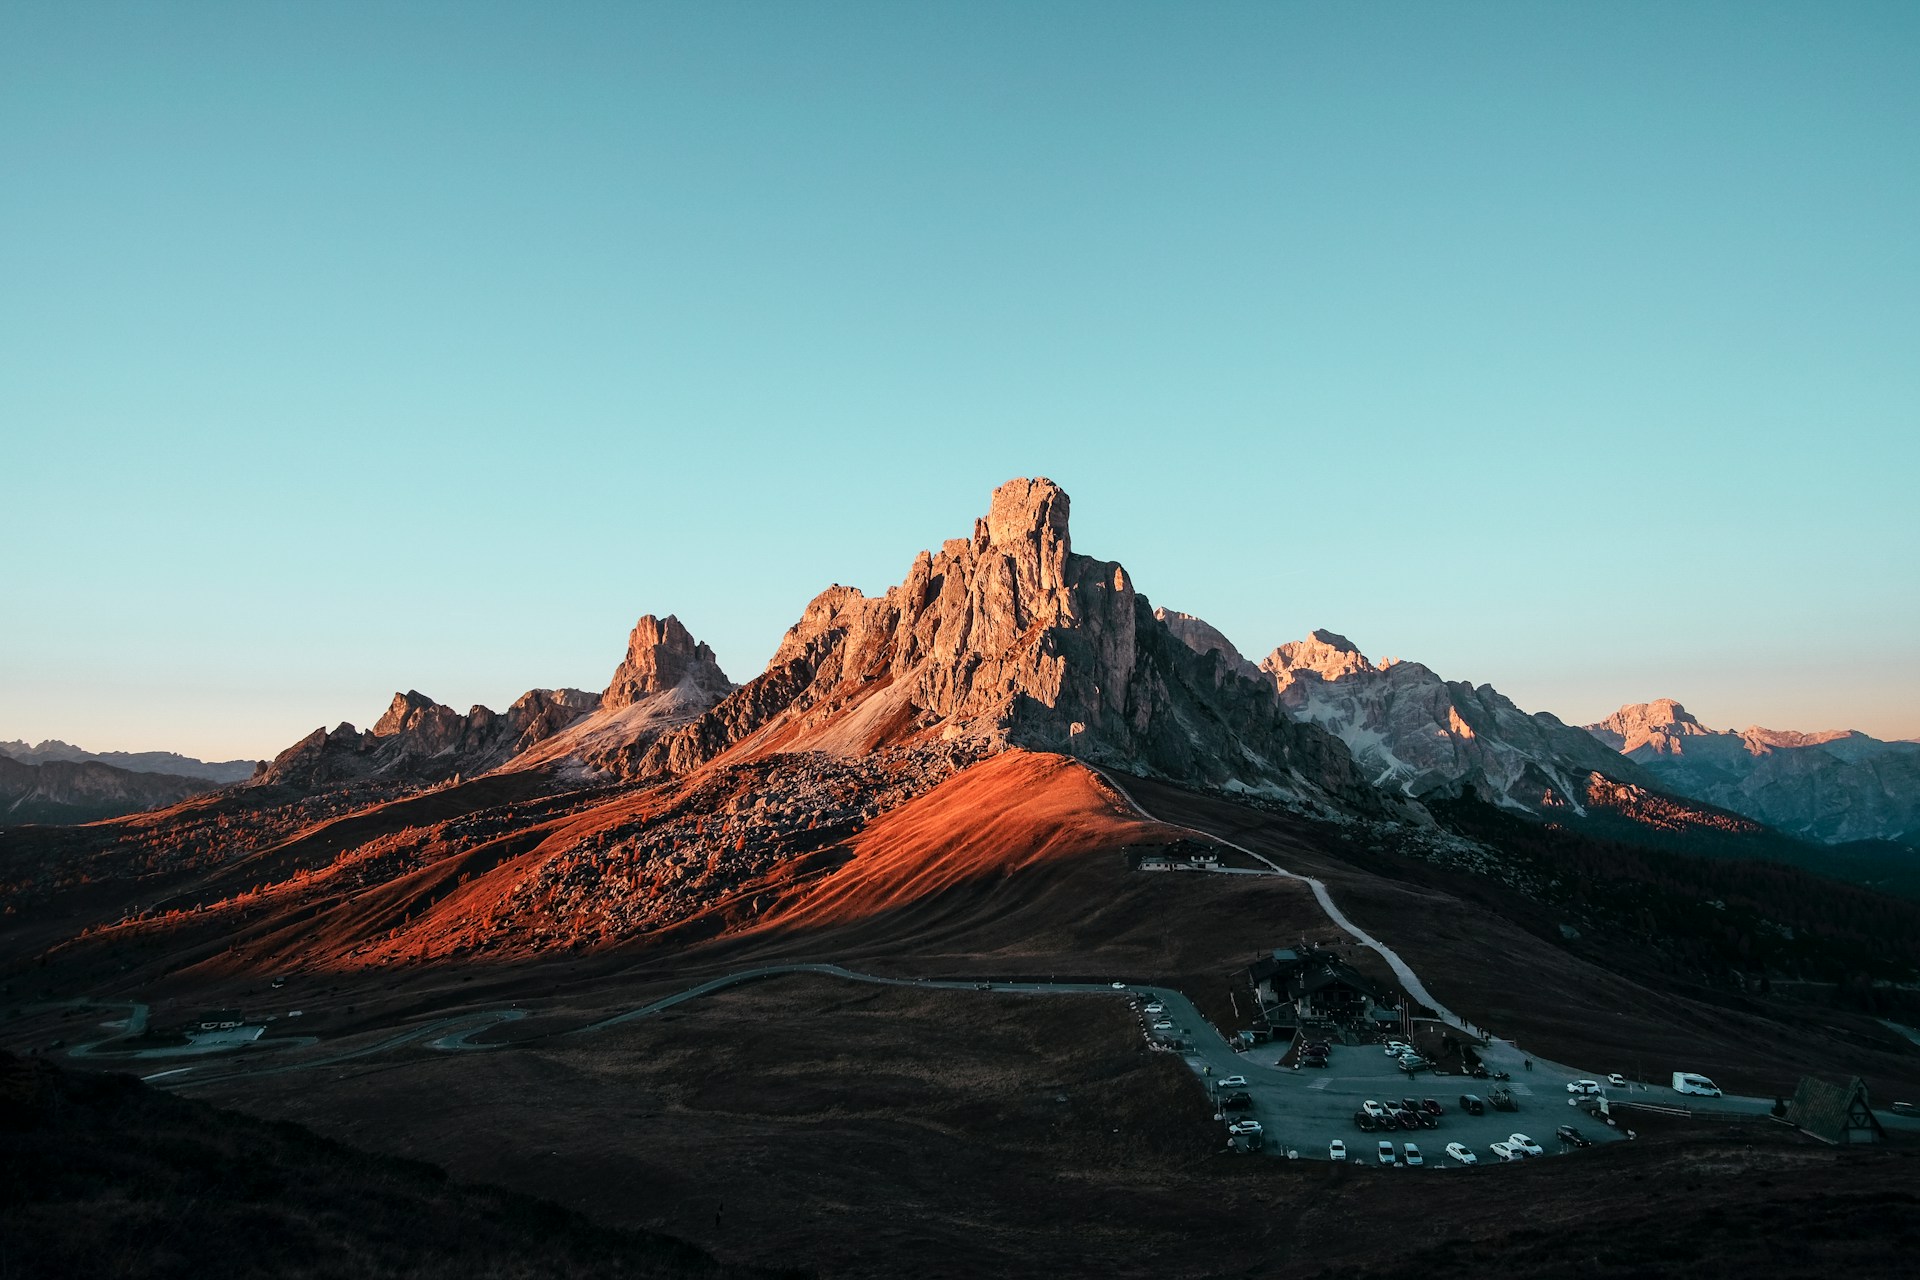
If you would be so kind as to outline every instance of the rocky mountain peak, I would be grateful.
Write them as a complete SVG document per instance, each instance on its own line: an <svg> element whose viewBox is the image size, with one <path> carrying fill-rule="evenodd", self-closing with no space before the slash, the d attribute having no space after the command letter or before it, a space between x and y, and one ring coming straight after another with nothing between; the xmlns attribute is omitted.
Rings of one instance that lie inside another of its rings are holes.
<svg viewBox="0 0 1920 1280"><path fill-rule="evenodd" d="M1232 648L1197 649L1177 636L1136 590L1124 567L1071 552L1068 494L1049 479L1021 477L998 486L969 536L916 555L904 581L877 598L837 585L818 595L786 635L767 670L696 721L666 736L623 772L642 777L687 771L719 757L806 749L851 757L885 747L1023 748L1052 751L1168 776L1359 795L1364 785L1343 747L1317 730L1294 724L1282 712L1269 683L1236 670Z"/></svg>
<svg viewBox="0 0 1920 1280"><path fill-rule="evenodd" d="M1066 492L1048 478L1013 479L999 486L992 495L987 516L976 524L976 540L983 532L988 546L1014 554L1023 554L1024 548L1033 547L1043 567L1055 570L1053 585L1058 585L1058 572L1070 550L1069 519L1070 499Z"/></svg>
<svg viewBox="0 0 1920 1280"><path fill-rule="evenodd" d="M733 688L709 646L696 640L674 614L662 619L648 613L638 620L630 635L626 656L616 669L599 705L605 710L618 710L686 683L696 688L721 695Z"/></svg>
<svg viewBox="0 0 1920 1280"><path fill-rule="evenodd" d="M1715 732L1702 725L1683 705L1672 699L1664 698L1645 703L1626 705L1599 723L1585 726L1587 732L1621 753L1630 754L1643 747L1680 737L1709 735Z"/></svg>
<svg viewBox="0 0 1920 1280"><path fill-rule="evenodd" d="M387 709L370 730L374 737L391 737L417 726L424 717L432 716L436 712L444 712L448 716L456 716L453 710L414 690L403 693L395 692Z"/></svg>
<svg viewBox="0 0 1920 1280"><path fill-rule="evenodd" d="M1278 646L1259 666L1273 678L1279 690L1283 692L1303 675L1310 675L1322 681L1335 681L1358 674L1371 674L1377 670L1351 641L1343 636L1325 629L1314 629L1306 639Z"/></svg>

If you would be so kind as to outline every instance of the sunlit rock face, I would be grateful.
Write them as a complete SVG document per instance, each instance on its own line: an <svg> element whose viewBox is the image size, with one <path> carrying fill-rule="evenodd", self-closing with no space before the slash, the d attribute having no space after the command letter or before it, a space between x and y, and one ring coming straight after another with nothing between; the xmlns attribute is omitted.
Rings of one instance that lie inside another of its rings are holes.
<svg viewBox="0 0 1920 1280"><path fill-rule="evenodd" d="M962 743L986 751L1012 746L1070 753L1088 760L1180 778L1365 797L1367 789L1343 747L1285 717L1269 683L1245 675L1231 650L1198 652L1174 634L1119 566L1072 551L1067 493L1048 479L1013 479L996 490L971 534L916 557L903 583L874 598L842 585L821 592L785 636L768 669L693 724L661 739L642 763L640 774L684 771L726 753L805 749L852 754L887 745Z"/></svg>
<svg viewBox="0 0 1920 1280"><path fill-rule="evenodd" d="M1320 726L1344 742L1375 784L1411 795L1458 795L1470 786L1485 799L1534 810L1579 806L1595 771L1634 784L1645 780L1636 767L1583 732L1546 713L1527 714L1491 686L1447 681L1422 664L1390 660L1374 665L1348 638L1318 629L1303 640L1279 646L1260 664L1290 714Z"/></svg>
<svg viewBox="0 0 1920 1280"><path fill-rule="evenodd" d="M1849 730L1807 733L1751 727L1735 732L1709 729L1671 698L1626 706L1586 731L1640 766L1667 791L1719 806L1798 835L1828 842L1881 839L1920 843L1920 744L1883 741Z"/></svg>
<svg viewBox="0 0 1920 1280"><path fill-rule="evenodd" d="M641 616L630 635L626 657L618 667L600 701L601 708L613 712L683 685L693 695L710 695L709 706L734 688L720 667L710 646L696 641L675 615L660 619L650 614Z"/></svg>

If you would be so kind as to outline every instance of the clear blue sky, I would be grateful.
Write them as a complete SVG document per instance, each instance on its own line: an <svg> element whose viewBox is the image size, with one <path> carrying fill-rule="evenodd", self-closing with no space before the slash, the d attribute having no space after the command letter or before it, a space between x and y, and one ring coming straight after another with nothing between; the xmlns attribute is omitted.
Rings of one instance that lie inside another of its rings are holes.
<svg viewBox="0 0 1920 1280"><path fill-rule="evenodd" d="M124 4L18 0L0 8L0 565L0 736L257 757L322 723L371 723L394 688L500 707L531 685L603 686L640 612L677 612L740 680L757 672L809 597L834 580L877 591L901 579L917 549L966 532L998 481L1047 473L1074 495L1076 548L1125 563L1153 600L1209 617L1254 657L1319 625L1578 721L1651 696L1678 696L1712 724L1920 732L1920 4L1692 4Z"/></svg>

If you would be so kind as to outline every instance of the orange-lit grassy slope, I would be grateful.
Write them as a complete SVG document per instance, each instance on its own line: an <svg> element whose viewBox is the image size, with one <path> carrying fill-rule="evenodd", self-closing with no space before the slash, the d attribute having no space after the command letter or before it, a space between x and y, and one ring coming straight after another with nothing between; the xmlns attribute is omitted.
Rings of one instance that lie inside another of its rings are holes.
<svg viewBox="0 0 1920 1280"><path fill-rule="evenodd" d="M754 928L787 930L838 925L929 902L952 890L999 881L1041 868L1044 864L1181 838L1179 830L1138 818L1080 763L1056 755L1011 751L993 757L957 775L928 794L880 818L850 842L854 857L831 875L814 882L766 914Z"/></svg>

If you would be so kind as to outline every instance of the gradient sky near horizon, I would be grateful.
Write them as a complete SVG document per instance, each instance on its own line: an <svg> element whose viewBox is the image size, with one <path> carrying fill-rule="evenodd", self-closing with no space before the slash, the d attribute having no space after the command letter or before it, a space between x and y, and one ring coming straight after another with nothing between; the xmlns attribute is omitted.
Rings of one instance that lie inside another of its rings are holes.
<svg viewBox="0 0 1920 1280"><path fill-rule="evenodd" d="M24 0L0 8L0 564L0 736L221 757L269 755L319 724L372 723L395 688L499 708L531 685L604 686L637 614L675 612L745 680L821 587L897 583L917 550L967 532L999 481L1045 473L1072 493L1075 549L1124 563L1147 596L1212 620L1253 657L1318 626L1582 723L1629 701L1676 696L1708 723L1920 734L1920 4L1705 4L71 4Z"/></svg>

